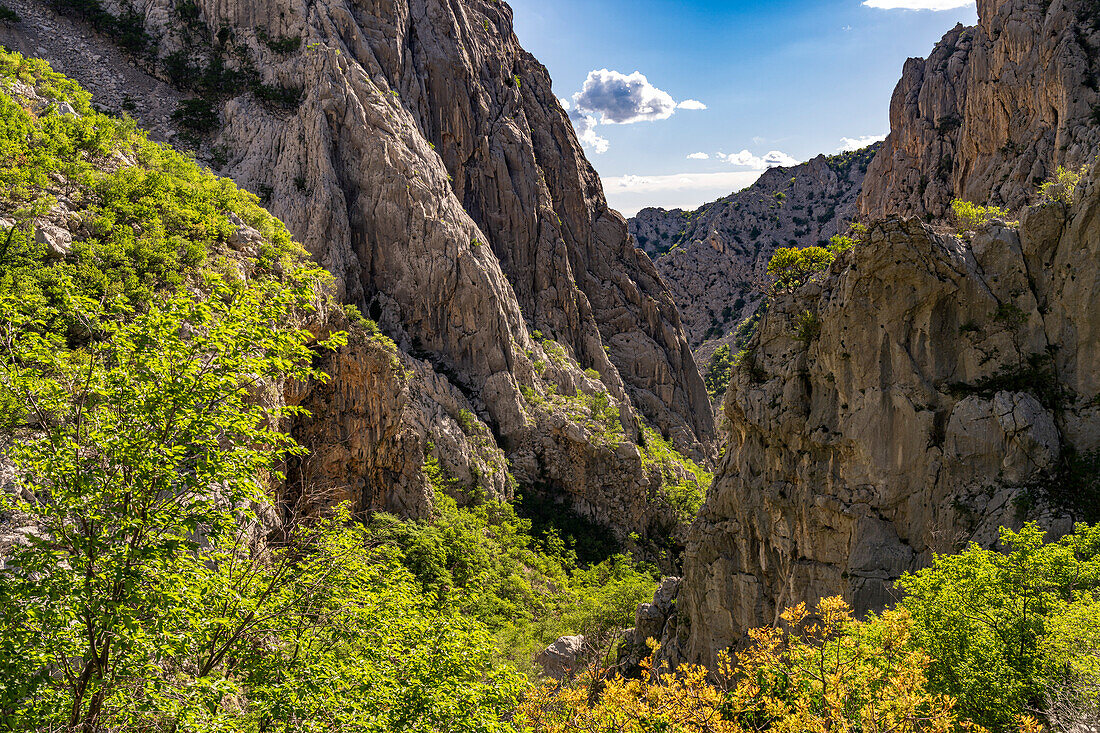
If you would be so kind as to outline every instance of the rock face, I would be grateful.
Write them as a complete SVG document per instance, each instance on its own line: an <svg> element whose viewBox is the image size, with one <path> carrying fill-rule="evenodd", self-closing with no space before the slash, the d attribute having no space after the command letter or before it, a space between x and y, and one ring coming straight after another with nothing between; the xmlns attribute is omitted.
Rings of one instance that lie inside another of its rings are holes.
<svg viewBox="0 0 1100 733"><path fill-rule="evenodd" d="M492 0L467 0L444 4L428 0L322 0L201 0L182 12L172 0L139 0L125 5L150 40L138 62L163 80L191 86L216 103L217 133L199 142L200 154L243 186L257 192L334 277L337 297L367 313L396 342L401 359L430 369L423 395L400 397L403 388L390 384L394 420L402 398L416 404L421 421L461 403L511 461L516 480L566 500L604 524L644 532L656 518L652 500L660 491L632 444L640 438L640 418L652 424L684 451L701 458L709 455L714 430L705 390L671 298L648 257L634 249L623 218L608 208L597 176L586 160L544 68L518 46L508 6ZM316 444L344 445L327 453L306 483L350 486L409 476L413 465L423 461L424 440L401 442L378 417L379 396L365 393L381 366L365 353L347 353L333 365L337 378L306 396L318 418L304 429ZM624 444L598 445L584 421L569 417L547 394L585 399L604 392L617 414ZM430 499L401 492L367 501L416 514ZM104 2L110 13L122 14L122 4ZM65 44L56 34L35 42Z"/></svg>
<svg viewBox="0 0 1100 733"><path fill-rule="evenodd" d="M927 59L908 59L890 105L891 133L870 168L860 202L861 214L873 219L892 213L943 218L954 196L980 204L990 203L1015 209L1026 203L1038 184L1060 165L1076 168L1090 159L1100 138L1097 123L1100 106L1097 78L1100 73L1100 15L1088 0L978 0L979 23L975 28L959 26L946 34Z"/></svg>
<svg viewBox="0 0 1100 733"><path fill-rule="evenodd" d="M584 663L585 647L585 637L581 635L561 637L536 656L535 660L536 664L540 665L546 675L556 680L562 680L567 678L578 671Z"/></svg>
<svg viewBox="0 0 1100 733"><path fill-rule="evenodd" d="M1076 205L1051 204L1025 209L1018 229L996 221L969 239L938 233L915 220L889 219L872 227L869 240L839 257L825 279L775 299L732 382L724 405L731 437L709 497L689 534L675 622L665 629L671 647L687 659L711 662L717 650L739 642L747 628L774 622L784 606L842 593L860 613L893 601L892 582L902 573L929 564L933 552L954 551L972 539L988 547L996 543L998 526L1017 526L1026 518L1039 518L1055 533L1069 530L1069 516L1090 508L1074 504L1082 480L1096 480L1100 427L1100 171L1079 186ZM820 329L809 341L796 338L798 317L808 310Z"/></svg>
<svg viewBox="0 0 1100 733"><path fill-rule="evenodd" d="M737 326L756 311L764 296L759 285L776 247L825 244L830 237L845 230L857 213L855 204L868 166L878 149L878 144L862 150L829 157L822 156L790 168L772 168L751 186L692 212L646 208L628 222L638 245L655 259L656 267L680 309L684 327L698 364L704 365L719 346L737 340Z"/></svg>

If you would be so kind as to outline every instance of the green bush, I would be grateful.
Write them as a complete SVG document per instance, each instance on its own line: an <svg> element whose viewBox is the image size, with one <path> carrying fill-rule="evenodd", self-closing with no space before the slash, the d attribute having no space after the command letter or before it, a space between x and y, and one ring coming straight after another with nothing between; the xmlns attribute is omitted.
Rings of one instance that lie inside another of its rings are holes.
<svg viewBox="0 0 1100 733"><path fill-rule="evenodd" d="M698 513L713 481L714 475L694 461L684 456L656 430L643 421L642 425L643 439L641 449L643 465L659 470L663 481L661 492L676 512L680 521L687 522L692 520Z"/></svg>
<svg viewBox="0 0 1100 733"><path fill-rule="evenodd" d="M392 544L405 566L413 573L425 598L433 598L440 607L457 607L463 614L484 623L497 640L501 658L529 671L534 654L563 634L600 633L630 626L637 604L651 597L656 585L654 569L617 555L589 566L580 565L575 554L552 529L540 540L536 540L531 520L520 517L510 504L493 501L461 508L444 492L436 491L436 517L431 521L407 522L385 514L374 515L368 526L374 540ZM436 462L430 472L434 483L448 481Z"/></svg>
<svg viewBox="0 0 1100 733"><path fill-rule="evenodd" d="M1068 206L1074 203L1076 189L1082 179L1087 173L1090 168L1086 165L1075 171L1068 170L1062 166L1058 166L1055 173L1051 178L1040 185L1038 191L1041 204L1061 203Z"/></svg>
<svg viewBox="0 0 1100 733"><path fill-rule="evenodd" d="M312 335L291 325L313 302L316 273L298 276L233 283L209 276L198 293L157 296L140 315L80 299L82 321L98 323L99 338L85 349L69 351L60 336L38 333L13 294L0 299L0 401L24 405L25 420L37 426L12 452L22 493L0 493L2 510L22 516L38 530L27 542L7 549L0 581L0 707L8 730L37 731L45 723L73 730L266 730L293 718L304 731L510 730L505 719L524 683L511 667L500 664L484 626L422 596L392 550L380 546L345 514L282 525L282 541L266 546L249 538L258 521L253 509L267 502L260 477L274 474L283 458L303 452L279 427L280 418L300 413L296 408L264 408L241 385L324 378L310 367L315 347Z"/></svg>
<svg viewBox="0 0 1100 733"><path fill-rule="evenodd" d="M220 123L218 110L212 101L205 99L188 99L181 101L171 115L172 120L188 130L195 133L204 135L215 131Z"/></svg>
<svg viewBox="0 0 1100 733"><path fill-rule="evenodd" d="M1017 533L1002 528L1001 537L1004 553L973 546L959 555L936 555L932 567L903 577L898 584L906 593L903 604L913 617L919 643L930 655L929 679L935 689L957 698L961 715L995 731L1015 730L1015 717L1024 711L1041 709L1049 686L1065 678L1067 664L1080 647L1071 637L1077 630L1065 622L1079 614L1096 612L1100 591L1100 528L1078 525L1076 532L1056 542L1044 544L1042 529L1031 523ZM1099 638L1092 636L1093 649Z"/></svg>
<svg viewBox="0 0 1100 733"><path fill-rule="evenodd" d="M977 230L994 218L1003 220L1007 222L1010 215L1006 209L990 206L981 206L959 199L954 199L951 203L952 214L956 224L956 229L959 234Z"/></svg>
<svg viewBox="0 0 1100 733"><path fill-rule="evenodd" d="M62 332L73 326L64 301L68 282L79 295L97 299L122 297L132 303L146 303L158 288L179 286L200 269L217 265L233 229L225 214L232 211L265 237L256 266L266 270L282 259L300 260L306 256L279 221L261 209L255 196L197 166L194 161L166 147L149 142L130 118L114 119L93 111L89 96L73 82L51 71L44 62L0 51L0 78L21 80L49 100L70 102L79 115L60 115L53 107L35 116L8 94L0 92L0 207L13 214L17 224L0 242L0 293L15 293L48 329ZM59 193L76 203L72 259L47 261L45 249L35 241L30 222L50 211ZM107 165L109 159L128 158L134 165Z"/></svg>
<svg viewBox="0 0 1100 733"><path fill-rule="evenodd" d="M796 340L808 343L819 335L821 327L821 323L819 317L814 313L808 310L804 310L797 315L795 321L795 332L794 336Z"/></svg>
<svg viewBox="0 0 1100 733"><path fill-rule="evenodd" d="M0 3L0 23L14 24L20 22L20 15L6 5Z"/></svg>
<svg viewBox="0 0 1100 733"><path fill-rule="evenodd" d="M708 394L713 401L723 396L727 390L732 372L733 362L731 355L731 350L728 344L722 344L714 353L708 361L704 379Z"/></svg>
<svg viewBox="0 0 1100 733"><path fill-rule="evenodd" d="M792 291L813 279L816 275L827 271L836 255L823 247L812 246L804 248L777 248L767 267L767 274L772 280L772 292Z"/></svg>

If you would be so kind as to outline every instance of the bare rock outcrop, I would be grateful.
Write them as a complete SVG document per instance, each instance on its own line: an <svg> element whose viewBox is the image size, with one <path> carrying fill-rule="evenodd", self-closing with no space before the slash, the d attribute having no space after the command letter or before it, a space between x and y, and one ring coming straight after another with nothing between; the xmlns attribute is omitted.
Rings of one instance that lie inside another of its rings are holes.
<svg viewBox="0 0 1100 733"><path fill-rule="evenodd" d="M711 663L717 650L739 643L748 628L774 622L784 606L842 593L860 613L893 602L892 582L902 573L929 564L933 552L955 551L970 541L993 547L998 528L1038 517L1054 534L1069 530L1071 518L1089 510L1077 492L1096 480L1100 431L1100 171L1079 186L1076 205L1050 204L1026 208L1018 228L995 221L969 239L937 232L914 219L889 219L872 227L869 240L839 257L825 279L774 300L732 381L724 406L731 437L706 503L689 532L675 625L665 635L680 639L681 658ZM817 325L809 339L797 324L808 317Z"/></svg>
<svg viewBox="0 0 1100 733"><path fill-rule="evenodd" d="M138 24L148 43L130 61L159 79L214 103L217 131L195 141L204 160L260 197L335 278L337 297L375 320L396 343L401 363L432 370L415 383L428 386L422 396L407 396L386 376L388 422L376 423L357 444L328 452L308 481L335 486L378 486L383 475L397 482L388 499L370 490L365 506L421 508L429 498L405 492L429 438L398 440L396 401L408 400L421 423L459 403L487 428L484 437L509 457L517 481L561 497L602 523L642 533L665 513L654 506L661 478L644 469L637 446L642 418L697 459L710 455L714 432L707 396L672 300L650 259L634 248L623 218L608 208L597 176L586 160L544 68L518 45L508 5L495 1L351 0L201 0L184 8L171 0L138 0L122 4L108 0L105 9ZM380 416L383 397L364 393L383 374L373 355L354 349L336 359L334 381L306 395L318 417L307 430L316 445L333 444ZM624 445L597 445L584 421L538 396L552 393L584 399L602 391L617 413ZM67 35L35 36L34 55L80 57L63 49ZM447 441L432 439L442 465L468 477L467 458L447 461ZM112 85L73 60L73 76L95 90ZM118 51L101 37L81 42L108 55ZM178 133L186 115L168 124Z"/></svg>
<svg viewBox="0 0 1100 733"><path fill-rule="evenodd" d="M830 237L845 230L856 214L856 202L869 164L879 144L860 150L828 157L821 155L801 165L769 169L752 186L691 212L645 208L627 223L639 246L654 258L656 266L680 310L682 321L698 365L705 365L718 346L738 340L737 327L759 307L764 294L759 286L776 247L826 245Z"/></svg>
<svg viewBox="0 0 1100 733"><path fill-rule="evenodd" d="M1093 3L1081 0L979 0L979 24L974 27L958 26L946 34L927 59L908 59L890 106L891 133L869 169L859 207L863 215L874 220L890 213L941 219L955 196L979 204L996 204L1015 210L1026 203L1038 183L1050 176L1058 165L1076 168L1093 158L1100 138L1097 122L1100 111L1100 18Z"/></svg>

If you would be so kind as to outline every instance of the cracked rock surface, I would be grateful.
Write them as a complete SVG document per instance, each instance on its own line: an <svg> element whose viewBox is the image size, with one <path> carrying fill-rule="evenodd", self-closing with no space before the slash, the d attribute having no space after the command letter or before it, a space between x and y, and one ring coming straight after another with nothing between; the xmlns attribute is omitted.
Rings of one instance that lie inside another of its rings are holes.
<svg viewBox="0 0 1100 733"><path fill-rule="evenodd" d="M768 264L777 247L826 245L831 236L844 232L857 213L856 202L867 168L879 147L879 143L862 150L831 157L820 155L801 165L768 169L752 186L690 212L652 208L643 209L627 223L638 244L655 259L656 268L673 295L697 362L702 369L717 348L728 343L736 354L737 326L758 309L764 296L760 287Z"/></svg>
<svg viewBox="0 0 1100 733"><path fill-rule="evenodd" d="M1017 209L1029 200L1038 183L1050 176L1059 164L1073 169L1090 160L1100 140L1095 110L1100 108L1100 92L1095 81L1100 71L1100 15L1089 0L978 0L978 26L958 26L945 35L926 59L908 59L890 104L891 133L871 165L859 204L862 214L874 219L890 214L944 217L953 198Z"/></svg>
<svg viewBox="0 0 1100 733"><path fill-rule="evenodd" d="M216 61L237 72L254 74L250 85L214 96L217 131L194 142L200 159L258 195L334 277L337 296L377 322L397 344L402 361L426 367L423 414L470 412L494 451L504 450L521 485L538 489L623 534L667 522L668 508L656 501L662 478L644 466L637 447L643 418L691 456L707 461L714 447L713 415L674 303L648 256L634 248L622 216L611 210L542 66L518 45L508 5L490 0L441 3L430 0L198 0L194 17L184 18L173 0L127 1L151 41L144 55L124 56L109 40L31 0L12 0L23 22L0 30L0 41L30 55L43 56L90 89L112 111L127 109L159 139L184 141L171 116L180 100L200 93L166 83L173 64L201 71ZM346 354L331 384L302 396L320 418L300 429L326 451L305 483L368 492L362 503L418 513L431 503L428 492L388 495L384 476L406 476L424 460L424 435L406 440L384 427L402 424L404 386L371 387L384 365L366 352ZM601 445L588 425L542 397L552 392L582 401L604 391L619 416L621 443ZM440 462L466 475L468 441L434 442L437 453L453 447L462 454ZM365 419L379 441L347 437ZM298 101L276 105L257 94L274 90ZM118 16L124 4L107 0L104 8ZM253 247L248 232L239 232L237 246Z"/></svg>
<svg viewBox="0 0 1100 733"><path fill-rule="evenodd" d="M713 663L715 651L738 643L747 629L775 622L783 607L840 593L861 613L894 601L893 583L901 573L928 565L934 552L956 551L970 541L995 546L998 526L1016 527L1036 517L1055 535L1071 529L1069 510L1046 502L1047 490L1059 490L1059 471L1067 454L1083 455L1100 448L1100 227L1100 171L1081 183L1074 207L1055 204L1027 208L1018 229L994 222L968 239L940 233L914 220L889 219L871 228L870 240L839 257L825 279L776 299L749 348L750 354L735 373L724 405L731 437L709 497L689 533L675 620L663 632L678 658ZM796 338L796 317L808 308L820 322L820 333L807 343Z"/></svg>

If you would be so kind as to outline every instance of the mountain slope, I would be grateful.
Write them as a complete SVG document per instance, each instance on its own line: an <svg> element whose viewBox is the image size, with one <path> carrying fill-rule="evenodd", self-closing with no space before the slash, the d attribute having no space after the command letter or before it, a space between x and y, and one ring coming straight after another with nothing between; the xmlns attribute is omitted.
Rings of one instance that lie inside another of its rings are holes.
<svg viewBox="0 0 1100 733"><path fill-rule="evenodd" d="M133 27L132 59L197 102L180 108L168 125L191 138L203 156L238 183L257 192L336 279L337 297L358 307L392 337L402 354L425 368L436 388L419 394L450 427L466 421L480 441L504 448L519 484L542 491L603 523L641 532L676 521L662 496L663 473L646 460L642 419L699 459L707 456L714 431L706 395L672 301L648 258L633 249L623 219L607 208L598 178L585 160L567 117L552 94L546 71L516 42L506 4L479 0L442 5L432 2L204 2L179 6L165 0L148 0L125 6L104 3L101 10ZM347 366L313 405L318 418L308 430L317 446L340 446L331 460L316 460L300 484L335 485L358 496L361 506L391 506L385 476L405 475L422 461L427 437L402 438L400 429L382 453L374 441L347 442L361 431L343 422L342 404L360 415L375 397L362 367ZM5 42L65 44L65 37L16 30L6 31ZM509 491L462 468L474 491ZM87 42L105 55L116 52L105 31ZM428 495L412 495L395 506L425 507ZM451 442L433 440L436 453L446 452ZM442 455L443 466L470 462ZM91 74L88 86L111 86ZM72 19L50 17L58 26Z"/></svg>
<svg viewBox="0 0 1100 733"><path fill-rule="evenodd" d="M763 297L760 286L767 264L777 247L817 245L845 229L856 213L855 203L867 168L879 146L875 145L862 150L829 157L821 156L794 167L769 169L750 187L691 212L648 208L641 211L627 223L638 244L655 260L656 267L678 305L688 340L700 365L706 364L717 347L735 341L737 326L756 311Z"/></svg>
<svg viewBox="0 0 1100 733"><path fill-rule="evenodd" d="M894 583L902 573L929 565L934 553L954 553L971 541L994 548L998 528L1037 518L1054 537L1066 533L1076 518L1096 521L1100 480L1100 332L1100 259L1100 173L1094 166L1074 189L1036 190L1055 164L1088 162L1099 128L1082 120L1080 106L1095 96L1096 76L1083 74L1091 55L1078 46L1094 35L1091 3L1035 2L979 2L980 27L952 30L926 63L911 60L894 99L891 135L869 167L859 205L871 225L868 237L840 256L818 280L774 298L735 370L723 407L729 438L706 502L688 534L682 580L668 584L638 612L640 629L660 636L666 657L713 663L718 650L741 643L748 628L775 623L782 608L839 593L861 613L895 602ZM920 221L938 219L956 195L983 203L990 198L1018 208L1020 223L991 222L959 235ZM921 177L937 171L942 154L951 156L938 183L917 190ZM940 114L952 110L964 113L948 125ZM640 639L623 651L636 656Z"/></svg>
<svg viewBox="0 0 1100 733"><path fill-rule="evenodd" d="M861 213L872 218L891 213L942 218L952 198L1016 208L1025 203L1038 182L1051 175L1059 164L1076 169L1093 154L1100 139L1097 124L1100 111L1100 14L1093 3L1076 0L979 0L979 24L975 27L958 26L946 34L926 59L907 60L890 105L891 133L870 169L860 203Z"/></svg>

